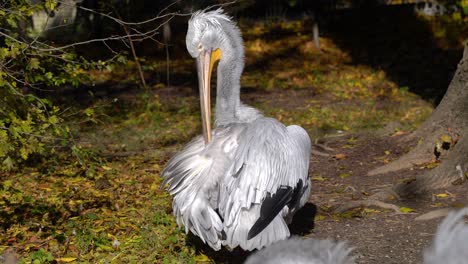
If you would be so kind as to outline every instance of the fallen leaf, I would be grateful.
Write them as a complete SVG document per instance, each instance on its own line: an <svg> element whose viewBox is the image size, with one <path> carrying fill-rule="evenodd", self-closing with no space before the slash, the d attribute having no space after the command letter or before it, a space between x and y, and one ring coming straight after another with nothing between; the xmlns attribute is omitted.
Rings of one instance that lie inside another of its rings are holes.
<svg viewBox="0 0 468 264"><path fill-rule="evenodd" d="M64 258L60 258L54 259L58 262L62 262L67 263L75 261L78 258L70 257L62 257Z"/></svg>
<svg viewBox="0 0 468 264"><path fill-rule="evenodd" d="M312 180L319 181L325 181L329 179L324 177L318 176L320 177L312 177Z"/></svg>
<svg viewBox="0 0 468 264"><path fill-rule="evenodd" d="M379 210L367 208L365 208L364 207L363 212L368 213L380 213L381 211Z"/></svg>
<svg viewBox="0 0 468 264"><path fill-rule="evenodd" d="M400 211L404 213L407 213L414 212L414 209L406 207L400 207Z"/></svg>
<svg viewBox="0 0 468 264"><path fill-rule="evenodd" d="M200 255L195 256L195 258L194 258L197 263L200 262L211 262L210 258L204 254L200 254Z"/></svg>
<svg viewBox="0 0 468 264"><path fill-rule="evenodd" d="M338 160L344 159L348 156L346 154L340 153L338 154L336 154L333 156L332 157Z"/></svg>
<svg viewBox="0 0 468 264"><path fill-rule="evenodd" d="M394 136L398 136L406 134L408 132L402 131L398 131L396 132L391 136L393 137Z"/></svg>
<svg viewBox="0 0 468 264"><path fill-rule="evenodd" d="M426 169L424 168L431 169L438 167L440 164L440 162L439 161L434 161L429 163L423 164L424 165L420 168L422 169Z"/></svg>
<svg viewBox="0 0 468 264"><path fill-rule="evenodd" d="M440 136L440 140L443 142L450 143L452 142L452 137L450 135L444 134Z"/></svg>
<svg viewBox="0 0 468 264"><path fill-rule="evenodd" d="M100 167L104 168L103 169L107 171L112 170L112 168L105 165L104 165Z"/></svg>
<svg viewBox="0 0 468 264"><path fill-rule="evenodd" d="M450 196L450 195L445 193L442 193L434 195L439 198L446 198Z"/></svg>
<svg viewBox="0 0 468 264"><path fill-rule="evenodd" d="M343 179L348 177L352 175L349 173L342 173L338 176Z"/></svg>
<svg viewBox="0 0 468 264"><path fill-rule="evenodd" d="M326 219L326 216L322 215L316 215L314 219L314 221L321 221Z"/></svg>

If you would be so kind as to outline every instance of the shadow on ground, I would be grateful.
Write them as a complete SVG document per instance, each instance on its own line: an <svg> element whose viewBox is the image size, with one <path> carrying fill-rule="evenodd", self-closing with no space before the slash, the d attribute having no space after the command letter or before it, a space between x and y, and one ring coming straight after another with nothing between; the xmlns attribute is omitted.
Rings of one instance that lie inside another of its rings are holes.
<svg viewBox="0 0 468 264"><path fill-rule="evenodd" d="M462 47L454 49L442 48L434 38L429 23L417 17L414 13L412 5L401 5L339 11L335 17L329 23L328 32L340 48L348 52L352 58L354 64L362 64L383 70L387 75L391 79L401 87L405 87L411 91L419 95L424 99L436 105L444 95L450 81L463 52Z"/></svg>
<svg viewBox="0 0 468 264"><path fill-rule="evenodd" d="M191 245L195 246L198 252L208 256L217 263L243 263L246 259L252 252L247 251L237 248L231 251L223 247L220 251L215 251L205 244L196 236L190 233L187 238L187 243ZM290 231L292 236L303 236L311 233L314 227L314 219L317 212L317 206L311 203L307 203L307 204L295 214L292 222L289 226Z"/></svg>

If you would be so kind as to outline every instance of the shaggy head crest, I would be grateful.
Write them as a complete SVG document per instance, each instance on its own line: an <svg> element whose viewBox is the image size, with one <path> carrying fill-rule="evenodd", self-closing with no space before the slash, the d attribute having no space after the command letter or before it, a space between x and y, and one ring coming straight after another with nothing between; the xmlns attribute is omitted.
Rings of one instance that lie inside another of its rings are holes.
<svg viewBox="0 0 468 264"><path fill-rule="evenodd" d="M189 23L194 25L196 27L211 25L215 27L220 27L221 25L220 21L226 21L230 23L232 23L232 21L231 17L227 16L222 8L218 8L220 9L212 10L213 11L200 10L193 13L189 21Z"/></svg>
<svg viewBox="0 0 468 264"><path fill-rule="evenodd" d="M230 17L224 13L223 9L209 11L203 10L195 12L189 20L186 41L187 49L190 55L194 58L198 57L199 53L202 49L212 51L222 47L227 41L235 39L238 41L233 44L239 47L236 53L243 54L243 49L242 40L240 36L240 31ZM226 48L223 52L227 52Z"/></svg>

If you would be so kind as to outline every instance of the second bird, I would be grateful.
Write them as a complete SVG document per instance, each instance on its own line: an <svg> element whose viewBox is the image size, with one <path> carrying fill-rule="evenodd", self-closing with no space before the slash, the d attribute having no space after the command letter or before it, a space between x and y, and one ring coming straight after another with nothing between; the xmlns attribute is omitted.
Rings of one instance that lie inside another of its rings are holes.
<svg viewBox="0 0 468 264"><path fill-rule="evenodd" d="M303 128L293 125L287 127L275 119L263 116L258 110L243 104L240 100L240 80L244 65L244 48L240 30L222 10L206 12L202 11L194 13L189 22L186 43L188 51L192 57L196 58L199 83L203 136L198 136L170 160L162 174L169 191L173 198L173 210L178 224L199 237L213 249L218 250L223 246L234 248L239 246L245 250L259 249L276 241L288 238L290 234L287 224L291 221L293 214L307 202L310 191L310 183L308 176L311 145L309 136ZM213 65L218 60L215 114L216 129L211 130L210 82Z"/></svg>

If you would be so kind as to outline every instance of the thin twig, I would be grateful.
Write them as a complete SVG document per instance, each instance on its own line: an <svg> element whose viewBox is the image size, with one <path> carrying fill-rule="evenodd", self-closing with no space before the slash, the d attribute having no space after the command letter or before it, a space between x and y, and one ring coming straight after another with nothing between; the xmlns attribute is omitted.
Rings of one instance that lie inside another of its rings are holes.
<svg viewBox="0 0 468 264"><path fill-rule="evenodd" d="M148 91L141 65L138 59L134 46L132 39L130 36L130 33L127 27L127 25L123 24L122 23L123 28L126 33L127 34L129 43L135 63L136 63L139 74L141 81L143 87L146 93L148 93Z"/></svg>

